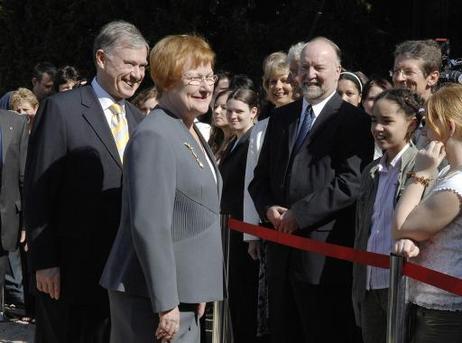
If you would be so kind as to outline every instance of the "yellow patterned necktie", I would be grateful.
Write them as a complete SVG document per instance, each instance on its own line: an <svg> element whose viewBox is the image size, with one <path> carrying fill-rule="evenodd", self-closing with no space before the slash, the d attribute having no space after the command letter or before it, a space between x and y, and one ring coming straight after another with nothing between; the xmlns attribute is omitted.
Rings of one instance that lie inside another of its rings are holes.
<svg viewBox="0 0 462 343"><path fill-rule="evenodd" d="M123 161L123 156L125 148L129 138L128 125L121 106L117 103L113 103L109 108L113 114L111 118L111 129L119 154L121 161Z"/></svg>

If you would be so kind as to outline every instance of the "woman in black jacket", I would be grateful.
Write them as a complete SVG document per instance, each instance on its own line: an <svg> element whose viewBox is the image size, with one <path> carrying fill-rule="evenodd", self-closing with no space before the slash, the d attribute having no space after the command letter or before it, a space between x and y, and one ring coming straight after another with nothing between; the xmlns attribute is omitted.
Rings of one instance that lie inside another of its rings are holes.
<svg viewBox="0 0 462 343"><path fill-rule="evenodd" d="M238 88L229 95L226 105L226 110L228 122L236 137L229 143L219 167L223 180L223 190L221 202L221 209L222 213L231 215L235 219L243 220L243 202L245 169L247 152L251 130L258 113L258 94L251 89ZM251 259L247 252L247 243L243 241L242 233L231 231L230 236L229 261L229 276L228 291L234 342L256 342L256 313L258 270L258 263Z"/></svg>

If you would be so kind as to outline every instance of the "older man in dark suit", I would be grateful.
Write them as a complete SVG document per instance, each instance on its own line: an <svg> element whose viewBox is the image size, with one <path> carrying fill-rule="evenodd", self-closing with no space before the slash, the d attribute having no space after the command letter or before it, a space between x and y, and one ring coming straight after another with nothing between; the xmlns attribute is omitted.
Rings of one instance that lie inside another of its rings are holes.
<svg viewBox="0 0 462 343"><path fill-rule="evenodd" d="M18 246L18 234L20 230L22 210L22 189L24 177L24 169L26 158L28 135L28 127L26 117L17 114L6 110L0 110L0 177L1 181L0 200L0 215L1 221L0 230L1 234L0 247L0 289L2 289L5 281L5 274L8 268L8 252L15 251Z"/></svg>
<svg viewBox="0 0 462 343"><path fill-rule="evenodd" d="M299 76L304 98L275 110L271 118L258 164L249 190L261 218L280 231L342 245L352 245L354 233L354 215L353 206L357 196L362 168L371 159L372 143L367 115L341 99L336 91L340 70L340 50L333 42L325 38L319 37L307 42L301 54ZM353 314L351 306L351 265L345 262L271 243L268 249L268 267L270 326L272 342L352 342L354 329Z"/></svg>
<svg viewBox="0 0 462 343"><path fill-rule="evenodd" d="M25 181L25 220L30 250L30 265L36 279L37 297L37 319L36 342L107 342L109 338L109 307L106 291L98 285L99 279L118 227L120 215L123 152L129 136L143 116L125 99L133 96L144 76L147 63L148 44L135 26L119 20L103 27L94 42L94 56L97 73L90 85L47 98L42 103L31 134Z"/></svg>

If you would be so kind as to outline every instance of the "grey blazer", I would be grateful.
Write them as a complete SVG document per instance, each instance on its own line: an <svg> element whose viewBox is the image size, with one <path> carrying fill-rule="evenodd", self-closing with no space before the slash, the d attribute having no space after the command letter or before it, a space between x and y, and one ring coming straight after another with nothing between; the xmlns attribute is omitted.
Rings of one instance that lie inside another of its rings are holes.
<svg viewBox="0 0 462 343"><path fill-rule="evenodd" d="M212 162L217 181L216 182L205 155L181 120L174 115L158 107L140 124L131 137L125 153L122 205L122 217L118 233L101 278L101 285L110 290L124 292L128 295L148 297L155 313L173 308L180 303L197 303L223 299L223 262L219 216L219 204L221 189L221 180L211 150L199 134Z"/></svg>
<svg viewBox="0 0 462 343"><path fill-rule="evenodd" d="M6 110L0 110L0 116L1 144L3 160L1 170L0 214L1 222L1 243L4 250L12 251L17 248L19 230L20 230L22 210L22 191L28 139L28 127L26 117Z"/></svg>

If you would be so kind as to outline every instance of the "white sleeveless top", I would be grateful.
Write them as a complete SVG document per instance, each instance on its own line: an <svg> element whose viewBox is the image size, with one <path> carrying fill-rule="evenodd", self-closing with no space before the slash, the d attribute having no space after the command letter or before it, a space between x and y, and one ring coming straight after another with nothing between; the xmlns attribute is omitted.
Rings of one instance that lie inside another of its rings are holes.
<svg viewBox="0 0 462 343"><path fill-rule="evenodd" d="M420 244L420 254L411 261L422 266L462 279L462 218L461 213L448 225L428 240ZM462 311L462 297L418 281L409 278L409 300L418 305L426 308L439 310L458 311ZM435 193L439 191L451 191L457 194L462 201L462 171L456 171L448 174L449 165L440 172L433 188L429 194Z"/></svg>

